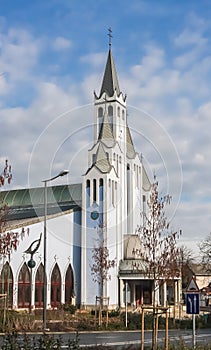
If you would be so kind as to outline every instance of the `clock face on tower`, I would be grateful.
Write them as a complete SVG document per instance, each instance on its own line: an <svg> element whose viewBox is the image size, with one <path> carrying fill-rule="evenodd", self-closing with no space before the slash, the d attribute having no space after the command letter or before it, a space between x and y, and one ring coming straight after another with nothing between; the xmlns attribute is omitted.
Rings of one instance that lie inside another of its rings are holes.
<svg viewBox="0 0 211 350"><path fill-rule="evenodd" d="M99 213L96 211L92 211L90 216L91 216L92 221L93 220L97 220L99 216Z"/></svg>

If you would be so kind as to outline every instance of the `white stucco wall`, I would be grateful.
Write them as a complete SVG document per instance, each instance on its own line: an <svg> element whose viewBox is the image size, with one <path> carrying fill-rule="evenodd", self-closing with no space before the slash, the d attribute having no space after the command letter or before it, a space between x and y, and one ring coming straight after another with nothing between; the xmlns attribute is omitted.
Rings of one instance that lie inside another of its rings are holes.
<svg viewBox="0 0 211 350"><path fill-rule="evenodd" d="M47 305L50 306L50 284L52 271L56 263L58 264L60 270L62 282L61 299L62 303L65 299L64 291L65 275L67 269L70 263L73 269L75 286L78 290L78 298L80 298L80 247L81 241L80 212L70 212L67 214L63 214L59 216L51 218L47 220L47 253L46 266L47 282L48 286L47 291ZM12 271L14 284L13 303L15 308L17 307L18 293L18 275L24 263L30 261L30 255L23 252L31 245L31 243L40 237L40 233L42 232L42 237L40 246L38 250L34 255L33 259L36 263L36 265L32 270L32 307L34 304L34 285L36 272L40 263L43 263L43 229L44 227L43 220L34 224L24 227L29 229L29 234L25 233L24 239L20 239L17 251L12 253L10 259L10 264ZM0 266L1 270L7 260L3 257L0 261ZM13 230L16 232L20 232L22 230Z"/></svg>

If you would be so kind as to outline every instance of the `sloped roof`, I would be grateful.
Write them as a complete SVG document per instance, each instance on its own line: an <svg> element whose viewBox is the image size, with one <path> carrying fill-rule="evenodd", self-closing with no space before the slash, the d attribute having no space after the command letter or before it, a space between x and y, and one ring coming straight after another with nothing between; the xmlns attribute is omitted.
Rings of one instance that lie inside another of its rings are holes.
<svg viewBox="0 0 211 350"><path fill-rule="evenodd" d="M0 191L0 203L3 203L7 205L9 210L7 218L7 221L18 220L35 217L44 216L44 187L40 187L36 188L29 188L7 191ZM75 184L71 185L47 186L47 198L48 214L54 214L58 212L65 211L71 209L75 209L79 210L81 206L82 200L82 184Z"/></svg>
<svg viewBox="0 0 211 350"><path fill-rule="evenodd" d="M208 266L201 263L192 263L192 262L188 264L188 266L191 271L193 275L198 276L211 276L211 271L210 271Z"/></svg>
<svg viewBox="0 0 211 350"><path fill-rule="evenodd" d="M136 278L134 277L141 278L146 278L146 275L148 275L149 268L149 264L145 261L140 259L124 259L126 260L121 260L119 266L119 276L122 277L129 277Z"/></svg>
<svg viewBox="0 0 211 350"><path fill-rule="evenodd" d="M96 158L95 166L103 173L107 173L110 172L112 166L111 165L108 158L106 153L101 143L100 143L97 151Z"/></svg>
<svg viewBox="0 0 211 350"><path fill-rule="evenodd" d="M110 48L108 55L106 66L105 70L102 84L100 93L100 97L104 92L110 97L112 97L114 95L115 89L118 95L120 94L120 90L118 80L115 66L113 58L111 49Z"/></svg>
<svg viewBox="0 0 211 350"><path fill-rule="evenodd" d="M126 139L127 147L126 154L128 158L133 159L135 158L136 154L132 139L130 131L128 126L127 125L126 132Z"/></svg>
<svg viewBox="0 0 211 350"><path fill-rule="evenodd" d="M114 146L115 142L112 131L108 118L107 113L105 113L103 120L102 126L100 131L98 140L101 140L106 146L110 148Z"/></svg>
<svg viewBox="0 0 211 350"><path fill-rule="evenodd" d="M145 191L149 191L151 187L151 184L146 171L144 166L142 166L142 178L143 180L142 187Z"/></svg>

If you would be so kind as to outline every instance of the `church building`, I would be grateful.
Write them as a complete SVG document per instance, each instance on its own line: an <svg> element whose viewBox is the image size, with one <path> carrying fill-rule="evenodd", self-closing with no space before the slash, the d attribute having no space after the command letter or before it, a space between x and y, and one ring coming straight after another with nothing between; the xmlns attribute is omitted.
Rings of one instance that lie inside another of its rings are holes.
<svg viewBox="0 0 211 350"><path fill-rule="evenodd" d="M143 225L143 212L147 210L146 203L150 193L151 184L139 154L135 149L127 119L126 95L122 93L119 83L110 45L101 87L99 93L94 93L94 115L89 118L94 118L93 143L92 147L88 150L87 167L82 175L80 183L72 185L47 186L46 265L44 270L44 242L43 237L44 215L44 204L45 198L44 187L29 188L0 192L0 204L6 204L8 208L6 236L7 231L17 232L18 245L16 250L9 256L0 255L0 294L8 294L8 307L16 309L43 308L44 275L46 275L47 287L47 308L55 308L63 304L75 304L81 308L92 308L95 304L96 296L109 297L110 308L125 307L125 285L130 292L127 297L128 302L134 309L143 304L152 304L153 280L146 276L145 265L140 253L142 249L141 242L137 229ZM101 241L108 248L109 259L115 261L114 265L109 271L109 278L100 286L93 278L93 251ZM161 290L156 292L157 303L165 305L172 292L165 283ZM32 243L37 244L37 249L33 254L33 267L29 262ZM180 293L179 285L175 280L174 294L178 301Z"/></svg>

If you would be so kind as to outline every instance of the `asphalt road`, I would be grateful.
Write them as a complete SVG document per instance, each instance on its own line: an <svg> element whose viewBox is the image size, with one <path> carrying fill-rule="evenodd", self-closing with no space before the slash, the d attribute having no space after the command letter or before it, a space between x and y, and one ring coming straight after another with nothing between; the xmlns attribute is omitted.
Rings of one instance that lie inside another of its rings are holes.
<svg viewBox="0 0 211 350"><path fill-rule="evenodd" d="M115 348L122 349L130 347L131 349L140 348L141 340L141 331L126 331L110 332L104 331L106 332L79 332L79 343L81 347L89 346L93 348L101 345L107 346L111 348ZM169 341L178 343L180 340L184 341L187 345L192 346L192 330L169 330ZM196 335L196 343L211 344L211 329L205 329L201 330L197 330ZM62 350L68 347L68 340L74 340L76 336L76 333L48 333L49 335L53 335L55 338L60 337L62 338ZM152 331L145 331L145 345L150 347L151 343ZM165 332L160 330L158 336L159 345L164 344L165 340ZM40 338L41 334L27 334L31 338ZM0 337L0 346L2 345L4 336L2 334ZM23 335L20 334L18 337L23 339Z"/></svg>
<svg viewBox="0 0 211 350"><path fill-rule="evenodd" d="M140 348L141 340L141 331L120 331L118 332L104 332L84 333L80 333L79 336L80 342L79 342L81 346L90 345L95 346L102 345L106 345L111 347L118 346L121 348L131 345L136 346ZM192 330L169 330L169 341L174 342L178 342L182 340L187 344L192 345ZM196 343L211 343L211 328L206 330L201 330L197 331L196 336ZM152 333L151 331L145 331L145 339L144 344L149 346L151 345ZM165 331L159 331L158 338L159 344L164 344L165 340Z"/></svg>

